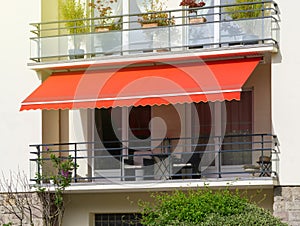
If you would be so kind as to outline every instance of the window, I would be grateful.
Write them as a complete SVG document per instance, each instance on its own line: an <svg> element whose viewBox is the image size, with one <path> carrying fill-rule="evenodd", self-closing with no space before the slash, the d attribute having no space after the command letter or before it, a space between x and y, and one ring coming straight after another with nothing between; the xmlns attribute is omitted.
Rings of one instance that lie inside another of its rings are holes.
<svg viewBox="0 0 300 226"><path fill-rule="evenodd" d="M95 226L142 226L142 224L140 222L141 214L129 213L120 213L116 214L95 214Z"/></svg>
<svg viewBox="0 0 300 226"><path fill-rule="evenodd" d="M224 128L225 133L225 137L223 141L222 149L229 152L222 154L221 159L222 165L240 165L252 163L251 148L251 136L242 136L252 133L252 122L253 124L252 107L253 103L252 96L252 91L241 91L241 97L240 101L233 100L231 101L226 101L221 104L221 108L217 108L215 103L199 103L195 104L196 111L194 117L193 130L195 135L199 135L198 143L200 146L195 150L201 152L208 150L206 146L209 135L214 136L217 130L216 126ZM213 118L220 118L221 124L215 126ZM211 165L215 165L215 162L211 160ZM215 146L211 146L213 149L210 151L213 151Z"/></svg>
<svg viewBox="0 0 300 226"><path fill-rule="evenodd" d="M94 132L95 148L95 156L94 163L95 169L118 169L120 164L119 163L119 157L122 151L120 139L121 137L121 130L122 126L121 121L121 108L110 108L108 109L95 109L95 128ZM101 158L101 156L105 156L105 158Z"/></svg>
<svg viewBox="0 0 300 226"><path fill-rule="evenodd" d="M223 143L232 143L228 145L223 145L222 149L225 150L235 151L237 150L240 152L230 152L222 154L222 165L237 165L250 164L252 161L252 157L251 148L251 144L252 136L242 136L252 133L252 91L241 92L241 97L240 101L226 101L225 105L226 107L226 126L225 135L229 136L223 140ZM235 135L241 135L236 137Z"/></svg>
<svg viewBox="0 0 300 226"><path fill-rule="evenodd" d="M151 107L149 106L142 107L138 106L140 107L134 107L130 109L129 116L129 127L134 137L130 137L130 139L136 138L141 139L145 139L149 138L151 133L149 129L149 125L151 118Z"/></svg>
<svg viewBox="0 0 300 226"><path fill-rule="evenodd" d="M122 136L122 126L122 108L110 108L108 109L95 109L95 127L94 131L95 149L98 151L95 151L94 167L98 170L111 169L120 169L120 164L119 160L122 153L122 142L121 144ZM134 150L132 149L137 149L141 146L142 147L151 145L148 139L146 138L150 138L150 134L149 125L151 118L151 106L146 106L144 107L136 107L128 108L128 112L129 118L124 120L128 120L128 126L129 134L128 138L130 141L129 146L133 148L129 150L129 154L133 154ZM101 157L106 156L103 158Z"/></svg>

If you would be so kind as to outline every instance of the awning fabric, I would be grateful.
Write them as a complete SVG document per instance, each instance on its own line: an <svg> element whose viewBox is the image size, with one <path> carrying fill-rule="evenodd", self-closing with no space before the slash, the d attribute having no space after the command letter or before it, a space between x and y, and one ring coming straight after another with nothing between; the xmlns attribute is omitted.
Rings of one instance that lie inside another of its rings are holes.
<svg viewBox="0 0 300 226"><path fill-rule="evenodd" d="M242 87L260 61L260 58L239 59L222 61L201 62L197 62L177 64L157 64L157 62L152 62L152 66L124 67L126 68L88 70L81 72L55 73L50 76L33 92L22 102L21 110L40 109L68 109L91 108L98 108L121 107L171 104L199 102L233 100L239 100Z"/></svg>

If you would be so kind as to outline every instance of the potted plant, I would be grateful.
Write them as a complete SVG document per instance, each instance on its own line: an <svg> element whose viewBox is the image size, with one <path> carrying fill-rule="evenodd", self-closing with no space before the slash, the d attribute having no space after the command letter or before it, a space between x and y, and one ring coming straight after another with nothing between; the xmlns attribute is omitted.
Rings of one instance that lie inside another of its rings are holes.
<svg viewBox="0 0 300 226"><path fill-rule="evenodd" d="M90 3L89 6L97 11L99 19L95 25L95 30L96 32L100 32L112 30L120 30L122 27L122 23L121 19L116 18L112 17L113 15L113 10L112 6L117 3L117 0L97 0L93 3Z"/></svg>
<svg viewBox="0 0 300 226"><path fill-rule="evenodd" d="M117 51L121 44L121 32L117 32L123 28L122 27L122 19L118 16L114 16L114 8L116 8L117 0L96 0L94 3L90 3L89 6L96 10L95 14L96 18L95 23L95 32L100 32L103 34L96 35L94 43L95 44L96 52L98 52L97 48L101 47L101 51L105 55L111 55L112 53ZM116 31L116 32L107 32L109 31Z"/></svg>
<svg viewBox="0 0 300 226"><path fill-rule="evenodd" d="M159 26L171 26L175 24L175 22L174 17L170 17L168 13L163 12L166 8L166 7L165 3L160 0L144 0L143 4L145 9L146 13L142 14L138 21L142 26L144 28L154 27Z"/></svg>
<svg viewBox="0 0 300 226"><path fill-rule="evenodd" d="M88 12L85 11L84 3L83 5L80 0L79 1L73 0L61 0L60 2L60 6L61 14L64 20L66 20L66 27L68 30L69 34L73 35L72 37L73 49L69 49L69 55L70 59L73 59L84 58L84 49L81 49L80 47L83 40L83 36L82 34L86 33L89 31L89 27L87 26L87 22L85 19L87 16Z"/></svg>
<svg viewBox="0 0 300 226"><path fill-rule="evenodd" d="M224 8L228 15L232 20L239 20L241 21L237 24L241 29L243 33L243 38L244 44L256 44L259 42L257 41L258 37L255 31L256 31L258 24L260 21L255 18L257 18L262 16L264 5L264 4L259 2L261 2L261 0L235 0L235 5L231 5L227 7Z"/></svg>
<svg viewBox="0 0 300 226"><path fill-rule="evenodd" d="M183 0L180 2L180 6L188 7L189 9L190 24L191 23L203 23L207 21L205 17L202 16L200 17L197 16L197 8L205 6L205 2L201 1L200 2L196 2L196 0Z"/></svg>
<svg viewBox="0 0 300 226"><path fill-rule="evenodd" d="M143 3L144 9L142 15L141 13L138 22L141 24L142 28L148 28L168 26L169 27L175 25L175 19L169 13L165 11L167 2L163 0L144 0ZM162 52L169 51L169 42L170 38L169 36L171 33L172 28L165 29L161 28L162 29L146 29L143 31L145 39L145 45L144 52L153 52L153 48L158 52Z"/></svg>

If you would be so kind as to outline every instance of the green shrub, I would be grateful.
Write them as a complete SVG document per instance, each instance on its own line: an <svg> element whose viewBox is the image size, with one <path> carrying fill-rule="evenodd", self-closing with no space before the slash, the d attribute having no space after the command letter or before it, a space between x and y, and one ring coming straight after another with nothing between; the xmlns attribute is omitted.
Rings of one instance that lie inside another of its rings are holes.
<svg viewBox="0 0 300 226"><path fill-rule="evenodd" d="M256 18L262 16L262 14L263 4L258 3L263 1L261 0L235 0L235 2L234 2L236 5L228 7L225 7L225 11L230 14L229 15L232 19L237 20L235 19L252 18ZM254 3L252 4L245 4L247 3Z"/></svg>
<svg viewBox="0 0 300 226"><path fill-rule="evenodd" d="M170 194L166 193L158 193L153 195L154 200L153 204L146 202L141 202L140 204L143 210L141 222L145 225L150 226L158 225L161 226L167 225L186 226L232 226L245 225L249 226L254 225L278 226L287 224L282 223L269 212L251 203L245 198L241 198L238 192L232 194L229 190L225 190L214 192L208 189L202 190L192 190L188 192L176 191Z"/></svg>

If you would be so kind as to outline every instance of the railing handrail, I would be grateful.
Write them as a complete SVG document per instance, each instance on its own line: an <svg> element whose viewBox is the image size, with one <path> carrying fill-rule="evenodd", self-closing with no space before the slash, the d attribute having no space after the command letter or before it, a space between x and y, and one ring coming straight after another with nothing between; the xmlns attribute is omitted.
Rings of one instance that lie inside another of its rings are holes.
<svg viewBox="0 0 300 226"><path fill-rule="evenodd" d="M85 26L79 26L69 27L65 26L61 27L59 26L52 28L43 29L40 27L44 25L59 24L64 24L70 22L74 22L74 23L82 21L91 22L103 19L110 19L128 17L136 17L134 16L140 17L145 14L155 14L158 12L141 12L143 13L123 14L104 17L94 17L78 19L70 20L61 20L42 22L34 23L30 23L30 25L38 28L38 30L31 30L31 32L37 35L42 32L59 30L63 30L73 28L85 28L83 27L91 28L95 26L93 24L89 24ZM198 7L193 8L193 10L198 10L202 11L207 10L213 8L220 8L220 9L234 6L239 5L247 5L262 4L273 3L273 5L277 5L275 1L269 0L258 2L250 2L235 4L227 4L210 6ZM241 10L235 12L270 11L274 11L275 15L278 12L272 7L266 7L262 6L264 7L260 9L248 10ZM181 8L183 9L164 10L159 13L165 13L171 16L171 13L182 12L187 12L191 10L188 8ZM219 15L231 14L231 12L220 12L218 13L210 13L200 14L197 16L210 16L218 14ZM270 15L262 15L256 18L272 18L276 19L271 12ZM65 34L61 35L55 35L39 37L40 38L55 37L59 36L70 35L70 34ZM71 35L79 35L91 33L95 33L92 31L88 32L71 34ZM138 20L135 21L121 22L121 24L126 23L138 23ZM175 17L175 19L189 17L187 16L182 15L182 16ZM122 31L133 30L135 29L121 29ZM206 23L212 23L217 21L209 21ZM252 18L245 18L243 19L237 19L239 20L250 19ZM172 17L169 17L165 20L172 19ZM226 22L231 21L227 19ZM222 22L221 20L218 22ZM177 26L179 25L174 25Z"/></svg>
<svg viewBox="0 0 300 226"><path fill-rule="evenodd" d="M207 17L206 22L191 21L194 15L190 15L191 8L184 7L177 9L161 11L157 13L163 13L169 15L165 18L156 18L153 20L167 22L160 26L148 28L138 25L142 23L142 16L146 14L154 14L158 12L145 12L130 14L123 14L106 17L98 17L69 20L50 21L30 24L36 28L30 31L35 35L30 36L31 46L31 53L30 60L40 62L44 59L52 61L70 60L84 58L94 58L110 56L122 56L140 53L146 53L164 50L171 51L193 51L196 49L204 51L208 48L217 48L231 46L235 45L236 47L256 44L274 48L267 51L276 51L278 46L278 25L279 19L278 15L277 4L271 0L234 4L225 4L192 8L193 11L197 11L196 17ZM229 12L226 8L238 5L252 5L259 4L263 7L260 9L242 10ZM246 13L253 11L260 11L257 17L232 19L229 15L236 12ZM110 20L114 23L113 28L105 32L98 32L97 27L102 24L97 21L105 19ZM164 42L157 41L160 34L165 35ZM110 35L113 41L108 45L104 44ZM247 21L253 25L253 30L249 30L250 25L244 26ZM139 42L138 37L142 37L143 42ZM75 50L80 50L80 54L75 53ZM200 31L200 27L205 28ZM50 47L55 45L55 49Z"/></svg>
<svg viewBox="0 0 300 226"><path fill-rule="evenodd" d="M90 20L99 19L116 18L123 17L136 16L140 16L144 14L154 14L158 12L142 12L141 13L123 14L116 15L104 17L94 17L78 19L70 20L56 20L44 22L38 22L30 23L29 25L31 26L44 25L56 23L60 23L73 22L85 20L87 21ZM222 8L235 6L240 5L248 5L263 4L272 3L276 8L277 4L276 1L272 0L263 0L265 1L250 2L236 3L224 4L209 6L198 7L194 7L193 10L205 10L213 8ZM181 8L179 9L166 10L158 11L161 13L179 12L182 11L189 11L192 9L186 8ZM269 7L267 8L263 7L262 10L266 9L271 10L275 9L273 7Z"/></svg>
<svg viewBox="0 0 300 226"><path fill-rule="evenodd" d="M276 135L269 133L257 133L253 134L233 134L227 135L221 136L223 135L215 136L206 136L188 137L184 137L178 138L180 137L172 138L168 137L164 138L166 140L186 140L203 139L212 138L210 139L217 138L221 138L240 137L258 137L263 136L272 137L276 136ZM30 144L29 147L39 147L37 146L45 147L58 146L75 145L81 145L92 144L101 143L99 142L87 141L84 141L80 142L69 142L55 143L35 144ZM103 143L107 144L114 143L120 143L137 142L141 142L141 140L128 139L129 140L110 141L100 142ZM163 140L160 138L150 138L148 139L143 139L142 141L144 142L159 141Z"/></svg>
<svg viewBox="0 0 300 226"><path fill-rule="evenodd" d="M259 176L266 176L271 177L271 175L277 176L278 153L277 149L278 144L276 135L265 133L260 134L251 134L229 135L225 137L232 138L238 137L242 139L245 137L251 138L251 140L236 140L223 142L220 136L214 136L214 144L210 144L206 142L202 144L198 143L198 139L185 137L180 139L195 139L195 143L191 142L187 144L172 144L172 141L180 138L176 138L154 139L168 142L163 142L156 147L161 151L157 152L151 150L151 144L147 147L147 152L139 152L139 147L133 152L122 152L123 149L128 150L129 147L109 148L110 151L116 150L121 151L112 155L108 152L104 152L99 155L96 153L106 149L92 147L79 149L79 143L84 144L95 142L82 142L64 143L64 145L74 145L74 148L59 150L41 151L43 145L31 145L31 147L36 147L38 151L30 152L38 157L30 158L30 162L36 162L38 166L37 170L39 173L43 172L39 162L51 161L50 155L43 155L43 153L51 154L60 153L61 161L69 159L70 154L77 166L78 162L85 160L85 164L90 162L102 159L104 161L114 158L119 161L119 166L122 173L119 177L112 174L107 177L111 179L118 179L122 180L130 178L135 178L144 177L139 175L131 176L127 176L123 174L126 166L131 166L130 162L125 164L125 160L135 159L134 158L148 159L163 158L161 160L166 168L159 176L163 177L172 175L176 176L195 176L200 174L196 172L189 173L181 172L178 174L172 171L170 163L164 162L167 159L172 162L177 159L182 161L178 163L174 162L174 168L176 164L182 164L193 169L193 163L190 159L195 153L201 159L200 155L215 156L214 163L215 170L211 172L206 170L200 172L201 176L216 175L222 178L222 175L239 174L250 174L247 170L241 171L229 171L223 170L224 165L221 161L222 156L231 153L257 153L256 156L265 156L269 158L269 162L265 162L259 158L256 162L260 169L254 167L250 173L259 173ZM103 176L98 175L87 175L83 177L78 177L76 172L80 172L80 169L74 169L74 181L92 179L103 179ZM139 165L133 164L132 170L139 169L147 170L147 165ZM195 150L194 147L201 147L211 145L216 148L204 150ZM191 150L181 149L181 147L193 147ZM227 145L237 145L230 148L223 148ZM180 151L173 152L178 146ZM275 169L271 168L273 161ZM37 181L37 179L30 179L33 181ZM56 145L64 146L61 143ZM69 155L65 155L62 153L68 153ZM145 178L150 176L146 174ZM180 154L180 159L177 158ZM192 165L187 165L188 162ZM163 150L167 152L160 152ZM255 137L261 138L256 139ZM210 167L205 165L203 166Z"/></svg>

